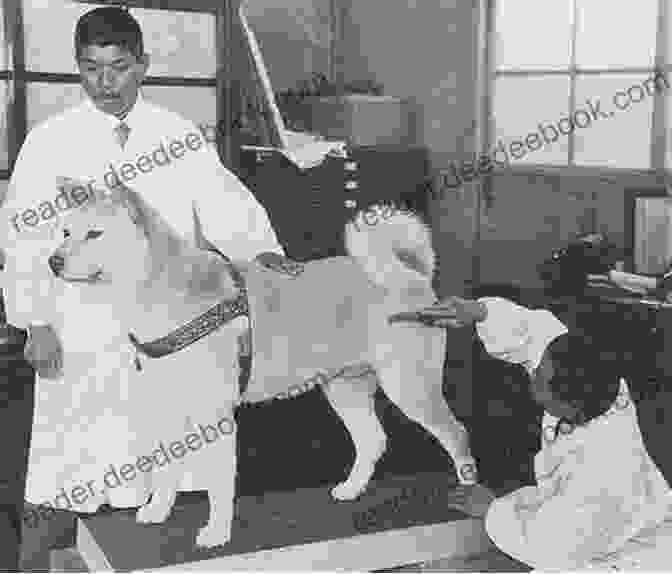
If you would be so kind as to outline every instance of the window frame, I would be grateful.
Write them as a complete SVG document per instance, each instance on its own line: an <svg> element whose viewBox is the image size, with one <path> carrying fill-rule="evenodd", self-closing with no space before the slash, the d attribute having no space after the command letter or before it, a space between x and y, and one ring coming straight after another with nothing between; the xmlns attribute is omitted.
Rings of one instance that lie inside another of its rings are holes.
<svg viewBox="0 0 672 574"><path fill-rule="evenodd" d="M479 110L480 136L476 146L477 152L487 155L495 142L493 137L495 122L494 112L495 82L502 77L512 77L558 75L569 78L570 88L568 109L576 109L576 85L578 77L601 75L616 76L620 74L672 74L672 65L666 61L670 32L665 28L671 13L666 0L658 0L658 12L655 45L655 58L652 66L612 68L579 67L576 63L576 23L574 19L577 12L577 0L570 0L573 14L572 28L571 59L569 67L562 69L539 68L522 70L513 68L497 70L495 54L496 11L497 3L507 0L483 0L480 8L486 12L481 15L481 25L485 28L476 49L480 52L480 64L486 68L482 80L482 105L476 106ZM509 172L520 174L532 174L593 175L609 178L617 174L667 175L671 170L665 167L665 158L668 147L672 146L668 139L666 127L668 114L665 104L665 95L672 97L672 92L655 92L653 99L649 154L652 167L642 168L603 166L587 166L575 164L575 130L568 135L567 163L562 165L543 163L514 163L510 167L493 170L493 175Z"/></svg>

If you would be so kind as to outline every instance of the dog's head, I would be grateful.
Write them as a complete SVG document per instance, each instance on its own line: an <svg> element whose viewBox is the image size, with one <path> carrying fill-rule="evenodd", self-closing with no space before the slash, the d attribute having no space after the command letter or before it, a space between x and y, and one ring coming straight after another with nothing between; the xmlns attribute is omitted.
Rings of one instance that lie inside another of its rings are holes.
<svg viewBox="0 0 672 574"><path fill-rule="evenodd" d="M95 188L88 202L64 216L60 226L64 241L49 258L48 263L53 273L64 281L92 284L146 280L149 274L157 272L156 263L165 260L170 253L179 253L184 242L136 192L122 185L112 190ZM63 187L81 185L81 183L68 180L61 183ZM164 257L157 256L160 251Z"/></svg>
<svg viewBox="0 0 672 574"><path fill-rule="evenodd" d="M193 297L230 296L236 289L225 260L209 251L213 246L203 234L196 210L193 211L195 246L180 235L136 192L122 185L111 190L94 188L90 201L69 213L62 222L63 243L54 251L48 262L53 273L63 281L93 285L107 284L152 287L160 281L172 291ZM81 187L81 182L64 181L63 186L77 185Z"/></svg>

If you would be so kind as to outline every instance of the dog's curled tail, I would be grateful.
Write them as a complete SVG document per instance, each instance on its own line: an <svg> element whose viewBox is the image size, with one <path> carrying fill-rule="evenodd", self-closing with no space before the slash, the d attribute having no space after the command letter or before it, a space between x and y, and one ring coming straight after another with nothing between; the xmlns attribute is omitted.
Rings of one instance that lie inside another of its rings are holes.
<svg viewBox="0 0 672 574"><path fill-rule="evenodd" d="M415 287L424 288L430 286L435 267L435 253L432 246L430 230L417 215L389 206L376 205L356 214L354 220L346 223L345 234L345 242L348 253L358 261L376 284L394 291L404 290Z"/></svg>

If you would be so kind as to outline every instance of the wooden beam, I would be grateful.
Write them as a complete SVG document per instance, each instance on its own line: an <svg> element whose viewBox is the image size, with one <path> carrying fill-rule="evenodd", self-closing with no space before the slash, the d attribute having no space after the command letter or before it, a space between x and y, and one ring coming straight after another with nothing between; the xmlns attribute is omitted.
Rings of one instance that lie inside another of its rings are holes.
<svg viewBox="0 0 672 574"><path fill-rule="evenodd" d="M480 554L493 548L485 532L482 520L465 519L449 522L387 531L350 537L221 557L142 571L245 571L355 571L364 572L384 569L445 558L462 558ZM112 565L88 529L85 521L78 520L77 548L91 571L114 571Z"/></svg>
<svg viewBox="0 0 672 574"><path fill-rule="evenodd" d="M137 8L174 11L209 13L215 14L223 2L215 0L73 0L76 2L84 4L109 5L127 7L132 9Z"/></svg>
<svg viewBox="0 0 672 574"><path fill-rule="evenodd" d="M4 21L8 42L12 47L11 51L12 65L10 89L10 100L7 112L9 169L11 174L20 149L27 135L26 84L23 74L25 70L25 50L22 7L22 0L4 0Z"/></svg>
<svg viewBox="0 0 672 574"><path fill-rule="evenodd" d="M234 63L236 55L235 46L239 44L234 41L234 22L237 18L240 0L221 0L218 4L215 16L216 36L216 118L218 126L225 126L225 130L218 130L216 142L220 160L226 167L235 171L233 156L232 126L234 125L234 108L231 101L235 98L233 81L235 69Z"/></svg>
<svg viewBox="0 0 672 574"><path fill-rule="evenodd" d="M193 78L174 76L148 76L143 80L143 85L155 86L178 87L216 87L216 78ZM81 79L79 74L69 73L40 72L29 71L25 71L21 76L24 81L28 83L35 82L68 84L81 84ZM2 79L2 73L0 73L0 79Z"/></svg>

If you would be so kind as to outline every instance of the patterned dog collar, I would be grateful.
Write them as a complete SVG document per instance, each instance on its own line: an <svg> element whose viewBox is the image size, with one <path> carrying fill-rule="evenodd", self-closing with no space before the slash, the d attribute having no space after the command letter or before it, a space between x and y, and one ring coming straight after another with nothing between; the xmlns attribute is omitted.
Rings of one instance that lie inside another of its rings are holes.
<svg viewBox="0 0 672 574"><path fill-rule="evenodd" d="M249 308L244 279L240 272L231 262L227 261L235 285L239 290L237 297L233 300L219 303L199 316L166 335L149 342L142 343L131 331L128 336L136 351L135 365L137 370L142 370L138 354L142 354L150 358L159 358L176 352L185 348L213 332L236 317L249 315Z"/></svg>

